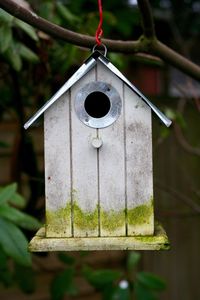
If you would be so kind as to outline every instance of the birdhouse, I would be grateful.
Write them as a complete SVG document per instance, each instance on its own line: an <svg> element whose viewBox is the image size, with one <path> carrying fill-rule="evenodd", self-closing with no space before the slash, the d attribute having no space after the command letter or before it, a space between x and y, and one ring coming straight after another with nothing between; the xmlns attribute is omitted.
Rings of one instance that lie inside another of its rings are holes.
<svg viewBox="0 0 200 300"><path fill-rule="evenodd" d="M168 241L165 233L161 226L154 222L154 207L152 161L152 132L151 117L153 111L168 127L171 122L100 52L94 51L88 59L48 102L24 125L27 129L40 115L44 114L45 181L46 213L46 224L30 242L30 251L106 250L139 249L162 249L167 247Z"/></svg>

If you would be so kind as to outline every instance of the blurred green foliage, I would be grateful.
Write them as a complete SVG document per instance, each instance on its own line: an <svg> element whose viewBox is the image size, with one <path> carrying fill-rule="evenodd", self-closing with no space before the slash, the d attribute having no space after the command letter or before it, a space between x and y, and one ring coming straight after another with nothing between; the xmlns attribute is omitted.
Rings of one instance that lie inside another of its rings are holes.
<svg viewBox="0 0 200 300"><path fill-rule="evenodd" d="M166 287L165 282L157 276L151 273L138 271L138 265L141 258L141 253L134 251L130 251L127 256L126 267L124 270L103 269L94 270L83 261L79 262L73 259L73 257L61 252L59 255L60 260L66 264L66 269L63 271L57 274L52 282L51 289L51 296L52 300L62 300L65 295L77 295L79 291L75 278L76 276L81 274L86 281L98 292L102 295L102 300L129 300L133 299L140 300L158 300L160 294Z"/></svg>
<svg viewBox="0 0 200 300"><path fill-rule="evenodd" d="M38 37L33 28L29 25L20 20L15 18L0 8L0 51L2 58L6 60L16 71L20 71L22 68L22 60L24 59L34 63L38 62L39 60L38 56L28 47L18 39L15 38L14 30L15 32L19 29L26 33L29 37L35 41L38 41Z"/></svg>
<svg viewBox="0 0 200 300"><path fill-rule="evenodd" d="M66 80L91 52L89 51L52 38L0 9L0 90L1 94L0 109L0 118L15 118L22 128L25 118L40 107ZM53 300L63 299L65 294L72 296L80 293L74 277L81 272L87 282L102 294L103 299L121 299L154 300L159 299L159 293L166 287L164 282L158 277L150 273L137 271L142 255L138 252L128 252L125 271L120 270L104 269L95 270L86 264L78 265L77 260L70 256L60 252L59 259L66 265L66 269L56 275L50 289ZM25 204L25 199L17 193L17 185L13 184L0 188L0 281L8 287L14 280L26 292L33 292L35 287L35 274L31 267L31 257L27 250L27 240L24 233L24 229L35 230L40 226L39 222L29 214L22 211L28 205L31 212L36 208L38 195L34 180L30 179L29 185L33 195ZM60 1L52 0L31 0L27 1L39 15L57 24L80 33L94 35L98 24L99 18L96 0L64 0ZM104 21L103 26L105 38L126 39L136 39L141 35L140 18L137 6L131 5L129 1L119 1L111 0L103 2L104 14ZM169 16L169 21L176 20L176 25L183 38L198 38L200 31L200 21L198 7L198 1L171 1L155 0L150 2L154 9L155 18L158 25ZM36 161L34 147L28 134L21 130L21 139L22 143L18 149L22 157L21 169L17 172L25 172L31 179L38 176L37 167L32 163ZM109 53L109 59L123 71L135 57L114 53ZM167 107L165 114L180 125L184 131L186 125L183 116L175 109ZM164 32L166 26L155 26L162 40L167 38L176 45L176 40L169 28ZM168 137L170 133L169 129L162 127L160 135L164 138ZM0 147L11 147L5 141L1 140ZM10 266L10 261L14 263L14 268ZM29 155L28 160L25 153ZM184 44L188 41L184 40Z"/></svg>
<svg viewBox="0 0 200 300"><path fill-rule="evenodd" d="M6 287L13 283L13 281L17 282L22 289L27 292L32 291L32 287L34 282L33 278L31 255L28 251L28 242L26 237L22 230L23 229L33 230L37 230L41 225L39 221L33 217L20 210L24 208L26 203L24 198L17 192L17 187L16 183L14 183L0 188L0 280ZM14 270L9 263L10 259L12 259L14 263Z"/></svg>

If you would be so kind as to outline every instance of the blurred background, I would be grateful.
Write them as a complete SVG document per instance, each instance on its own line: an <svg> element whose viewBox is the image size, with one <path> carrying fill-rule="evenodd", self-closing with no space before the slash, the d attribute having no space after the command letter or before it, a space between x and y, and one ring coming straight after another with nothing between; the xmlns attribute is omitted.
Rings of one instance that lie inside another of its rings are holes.
<svg viewBox="0 0 200 300"><path fill-rule="evenodd" d="M108 52L109 59L154 103L174 122L169 129L159 123L157 118L153 119L154 186L155 200L155 218L164 225L171 243L171 249L167 251L156 251L130 252L120 251L80 253L54 253L30 254L26 252L27 243L41 224L45 222L44 193L43 129L42 118L26 132L22 126L28 118L43 105L74 72L90 54L88 50L54 39L46 34L31 27L0 9L0 231L0 299L7 299L129 299L146 300L161 299L165 300L174 299L200 299L199 271L200 261L199 249L200 243L200 84L158 58L143 54L131 55ZM176 1L160 0L151 2L157 35L160 40L197 64L200 62L200 2L193 0ZM99 20L97 0L62 0L26 1L22 0L17 2L29 9L33 9L41 16L57 24L77 32L94 36ZM111 0L103 3L104 17L103 29L105 38L125 40L135 40L141 36L140 16L136 0L117 1Z"/></svg>

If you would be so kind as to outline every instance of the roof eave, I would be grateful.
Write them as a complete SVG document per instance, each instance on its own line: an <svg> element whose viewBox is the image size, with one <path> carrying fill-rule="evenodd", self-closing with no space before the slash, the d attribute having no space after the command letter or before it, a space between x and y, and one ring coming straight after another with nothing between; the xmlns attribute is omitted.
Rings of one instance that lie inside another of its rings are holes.
<svg viewBox="0 0 200 300"><path fill-rule="evenodd" d="M163 123L168 127L171 125L172 121L165 116L156 106L152 103L133 85L115 66L104 56L98 51L94 51L90 56L83 64L70 78L56 93L53 97L46 102L25 124L23 128L27 129L53 104L54 103L66 92L79 80L86 74L96 65L98 59L98 61L99 61L104 65L113 73L119 78L132 90L147 104Z"/></svg>
<svg viewBox="0 0 200 300"><path fill-rule="evenodd" d="M94 59L91 55L84 63L69 79L53 96L53 97L48 100L25 124L23 128L28 129L46 110L54 103L66 92L80 79L92 69L96 64L96 59Z"/></svg>
<svg viewBox="0 0 200 300"><path fill-rule="evenodd" d="M171 125L172 121L165 116L160 110L143 95L128 79L112 64L107 58L102 55L101 54L98 58L98 60L102 62L105 66L119 78L132 90L147 104L158 117L168 128Z"/></svg>

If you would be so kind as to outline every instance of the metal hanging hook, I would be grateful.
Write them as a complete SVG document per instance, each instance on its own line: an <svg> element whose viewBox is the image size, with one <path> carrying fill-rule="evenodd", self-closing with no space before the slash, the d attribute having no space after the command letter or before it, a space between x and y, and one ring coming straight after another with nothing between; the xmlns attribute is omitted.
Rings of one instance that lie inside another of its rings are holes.
<svg viewBox="0 0 200 300"><path fill-rule="evenodd" d="M95 50L98 50L95 48L99 47L100 49L99 50L101 51L102 46L104 51L103 56L106 57L107 53L107 46L106 48L105 44L101 43L101 45L95 44L92 50L92 52L93 54Z"/></svg>

